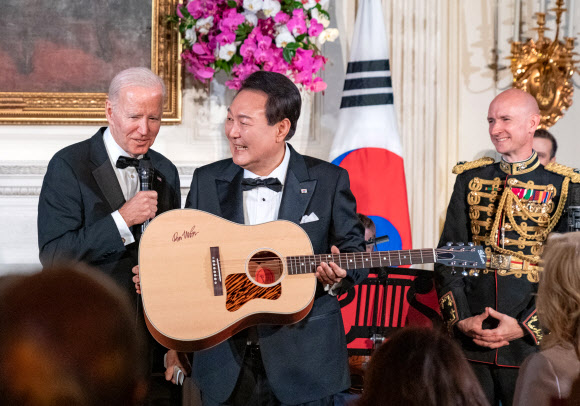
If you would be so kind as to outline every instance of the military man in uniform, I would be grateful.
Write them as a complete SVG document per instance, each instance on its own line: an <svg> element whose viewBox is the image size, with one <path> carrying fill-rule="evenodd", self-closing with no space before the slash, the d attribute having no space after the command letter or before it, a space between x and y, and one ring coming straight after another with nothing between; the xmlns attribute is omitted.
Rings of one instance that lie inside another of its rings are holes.
<svg viewBox="0 0 580 406"><path fill-rule="evenodd" d="M489 106L488 118L491 141L502 158L499 163L490 158L484 158L471 162L458 164L453 170L457 176L439 246L443 246L448 242L461 242L484 246L487 257L487 268L476 276L476 271L436 266L436 273L441 310L450 330L460 342L491 404L511 405L519 367L527 355L537 350L543 335L537 319L534 299L541 270L539 262L544 243L550 231L566 231L565 211L569 192L580 180L580 176L571 169L558 164L542 165L532 146L534 133L540 121L539 108L532 95L517 89L509 89L496 97Z"/></svg>

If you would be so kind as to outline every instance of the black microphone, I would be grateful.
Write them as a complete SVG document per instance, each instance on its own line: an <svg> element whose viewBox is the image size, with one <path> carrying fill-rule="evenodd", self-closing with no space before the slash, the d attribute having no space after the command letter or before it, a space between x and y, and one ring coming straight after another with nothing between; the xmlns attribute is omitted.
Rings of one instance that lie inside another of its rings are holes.
<svg viewBox="0 0 580 406"><path fill-rule="evenodd" d="M147 191L152 190L152 181L154 170L150 159L145 157L139 160L139 165L137 169L140 181L140 191ZM144 232L150 221L148 218L142 225L141 231Z"/></svg>
<svg viewBox="0 0 580 406"><path fill-rule="evenodd" d="M388 235L384 235L384 236L379 237L375 239L375 244L378 245L382 243L388 242L390 239Z"/></svg>

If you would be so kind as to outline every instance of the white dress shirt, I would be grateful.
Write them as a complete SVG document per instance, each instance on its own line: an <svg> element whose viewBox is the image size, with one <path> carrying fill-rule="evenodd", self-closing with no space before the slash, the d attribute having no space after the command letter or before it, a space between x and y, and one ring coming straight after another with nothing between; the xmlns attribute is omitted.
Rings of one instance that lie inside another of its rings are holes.
<svg viewBox="0 0 580 406"><path fill-rule="evenodd" d="M116 162L120 156L130 157L130 155L119 146L114 139L108 127L104 133L103 137L108 156L112 165L125 199L127 201L136 195L139 189L139 178L135 167L129 166L124 169L116 168ZM121 216L118 210L111 214L125 246L134 242L134 237L122 216ZM137 157L142 159L142 156Z"/></svg>
<svg viewBox="0 0 580 406"><path fill-rule="evenodd" d="M271 221L277 220L283 193L283 186L281 192L276 192L266 187L257 187L248 191L243 191L243 200L244 222L247 225L253 225L260 224ZM271 173L266 176L259 176L245 169L244 170L244 178L276 178L284 185L290 157L290 153L288 145L286 144L284 156L283 160L279 166L274 169Z"/></svg>

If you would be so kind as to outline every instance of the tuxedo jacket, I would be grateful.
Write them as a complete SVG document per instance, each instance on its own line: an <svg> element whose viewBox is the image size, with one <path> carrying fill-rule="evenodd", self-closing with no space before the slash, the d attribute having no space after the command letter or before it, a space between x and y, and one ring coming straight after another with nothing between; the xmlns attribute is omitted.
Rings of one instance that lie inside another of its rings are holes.
<svg viewBox="0 0 580 406"><path fill-rule="evenodd" d="M328 294L318 281L313 308L306 318L296 324L285 326L262 325L257 328L263 362L270 385L277 398L285 404L297 404L315 400L337 393L349 387L350 383L346 342L340 307L336 297ZM353 252L364 251L364 230L356 215L356 201L350 189L348 174L344 169L317 159L300 155L290 146L290 161L285 181L278 219L288 220L300 225L309 236L315 254L329 253L332 245L336 245L342 252ZM238 223L244 224L242 189L243 169L227 159L200 168L195 171L186 204L187 208L199 209ZM247 331L242 331L230 339L212 348L194 353L193 374L204 396L218 402L225 402L233 391L241 369L247 342ZM350 284L360 282L368 275L368 269L349 271ZM317 221L300 224L302 217L313 213L318 217Z"/></svg>
<svg viewBox="0 0 580 406"><path fill-rule="evenodd" d="M138 241L125 246L111 214L125 203L123 193L107 153L102 135L107 128L103 127L90 139L69 146L56 153L49 163L40 194L38 210L38 238L41 262L45 268L57 262L70 260L88 263L113 277L117 283L134 296L134 285L132 281L132 267L138 263ZM149 150L148 155L154 168L152 187L158 194L158 214L164 211L180 207L180 187L177 169L168 159L153 150Z"/></svg>

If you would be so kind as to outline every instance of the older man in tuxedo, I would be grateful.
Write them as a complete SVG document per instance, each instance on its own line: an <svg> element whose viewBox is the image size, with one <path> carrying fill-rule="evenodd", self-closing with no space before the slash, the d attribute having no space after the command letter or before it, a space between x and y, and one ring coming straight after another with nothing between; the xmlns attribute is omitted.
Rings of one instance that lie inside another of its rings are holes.
<svg viewBox="0 0 580 406"><path fill-rule="evenodd" d="M41 262L46 267L61 261L72 260L85 262L112 276L118 284L132 293L131 268L137 264L138 241L141 233L140 224L151 218L158 212L180 207L179 179L176 167L162 155L150 149L160 129L165 88L161 79L147 68L131 68L121 72L112 80L106 104L106 116L110 126L101 128L91 138L62 149L51 159L43 182L38 209L38 236ZM151 190L139 192L140 182L137 170L141 159L149 160L153 169Z"/></svg>
<svg viewBox="0 0 580 406"><path fill-rule="evenodd" d="M283 75L271 72L256 72L245 81L228 110L225 128L232 157L197 169L194 174L186 207L204 210L235 222L250 225L281 219L300 224L310 238L315 254L364 251L364 230L356 215L356 202L349 186L348 173L343 169L320 160L299 154L287 143L295 131L301 108L301 99L297 87ZM367 270L346 271L334 263L322 262L317 269L318 282L313 308L306 318L296 324L288 326L263 325L245 330L215 347L194 353L193 374L201 390L204 405L333 405L336 394L350 387L345 335L339 305L335 295L365 278ZM174 365L187 370L186 358L170 350L166 378L174 380Z"/></svg>
<svg viewBox="0 0 580 406"><path fill-rule="evenodd" d="M111 276L125 291L134 296L131 268L138 263L138 244L141 233L141 224L150 219L157 213L180 207L180 187L177 169L170 161L160 154L150 149L160 129L165 91L163 81L147 68L130 68L119 73L111 82L106 103L106 116L110 126L101 128L91 138L67 147L56 153L49 163L41 191L38 210L38 237L41 263L46 268L63 261L78 261L86 263ZM146 169L145 184L149 183L149 188L143 188L137 168ZM163 393L161 388L160 397L172 396ZM153 356L153 360L161 358ZM162 369L161 361L158 368Z"/></svg>

